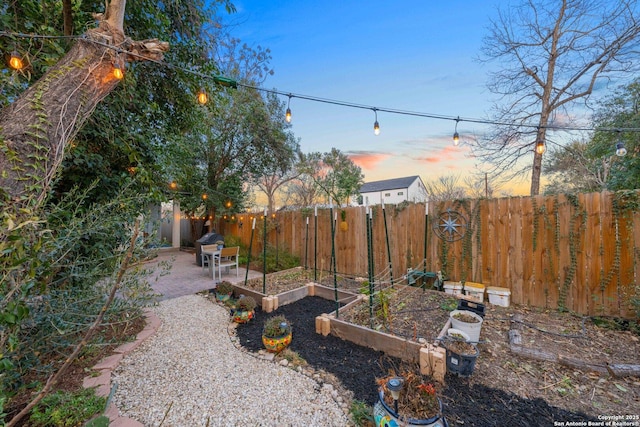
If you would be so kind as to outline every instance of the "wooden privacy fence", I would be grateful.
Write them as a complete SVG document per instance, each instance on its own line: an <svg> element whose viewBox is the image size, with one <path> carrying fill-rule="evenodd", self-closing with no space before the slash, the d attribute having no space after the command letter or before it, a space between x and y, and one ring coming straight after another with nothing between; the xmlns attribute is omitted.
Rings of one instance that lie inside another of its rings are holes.
<svg viewBox="0 0 640 427"><path fill-rule="evenodd" d="M424 204L386 205L387 226L394 280L406 274L409 267L421 269L425 259L427 271L442 271L449 280L472 281L511 289L511 302L538 307L561 308L588 315L610 315L635 318L640 308L640 192L603 193L449 201L429 204L427 216ZM331 220L329 209L317 209L317 233L313 208L300 211L279 212L267 218L267 244L300 256L302 265L323 270L331 270ZM339 274L367 277L368 265L365 210L362 206L345 208L347 229L341 230L341 209L333 209L337 216L335 236L336 269ZM389 267L382 207L378 205L372 208L374 270L377 274ZM243 245L248 248L253 216L244 213L231 221L220 220L218 229L222 234L239 236ZM261 254L264 228L263 215L258 215L256 222L252 257Z"/></svg>

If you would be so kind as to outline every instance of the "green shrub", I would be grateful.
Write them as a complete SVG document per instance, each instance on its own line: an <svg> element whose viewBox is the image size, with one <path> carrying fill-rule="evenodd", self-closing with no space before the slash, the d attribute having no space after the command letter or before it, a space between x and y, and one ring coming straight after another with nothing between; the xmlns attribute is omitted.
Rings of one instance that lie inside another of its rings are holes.
<svg viewBox="0 0 640 427"><path fill-rule="evenodd" d="M125 192L101 204L93 204L86 200L87 191L73 190L29 215L22 211L14 211L13 205L0 197L0 205L6 218L16 225L11 227L0 227L0 241L5 243L3 255L0 259L0 271L5 272L0 280L0 293L4 299L0 305L0 329L4 338L0 342L0 398L7 413L15 410L12 399L18 392L45 382L59 364L80 341L103 308L120 266L130 245L136 219L147 204L146 196ZM148 275L143 264L129 269L120 282L118 297L107 309L103 322L105 334L96 333L83 351L82 356L90 355L107 341L109 325L133 322L142 312L142 307L152 303L153 293L147 279ZM144 257L144 251L135 250L134 260ZM141 247L146 246L145 241L138 239Z"/></svg>
<svg viewBox="0 0 640 427"><path fill-rule="evenodd" d="M266 253L266 272L271 273L300 266L300 258L290 253L282 247L279 247L277 251L274 247L268 246ZM251 259L252 268L262 272L263 267L264 255L262 251L258 254L254 254ZM246 266L246 257L244 260Z"/></svg>
<svg viewBox="0 0 640 427"><path fill-rule="evenodd" d="M354 400L351 404L350 409L350 414L355 426L360 427L365 427L374 426L375 424L372 408L364 402L358 400Z"/></svg>
<svg viewBox="0 0 640 427"><path fill-rule="evenodd" d="M56 392L45 397L33 410L30 419L34 426L51 427L69 427L81 425L86 420L92 416L104 410L107 398L96 396L94 389L84 389L75 393L63 392Z"/></svg>

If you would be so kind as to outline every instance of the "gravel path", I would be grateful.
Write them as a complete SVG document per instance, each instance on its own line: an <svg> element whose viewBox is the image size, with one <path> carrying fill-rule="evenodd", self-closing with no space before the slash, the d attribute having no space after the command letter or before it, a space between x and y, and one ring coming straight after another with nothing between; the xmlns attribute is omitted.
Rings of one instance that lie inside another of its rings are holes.
<svg viewBox="0 0 640 427"><path fill-rule="evenodd" d="M335 390L328 384L322 385L310 378L289 368L258 358L237 348L227 332L229 317L227 310L198 295L193 295L162 301L154 310L163 323L156 334L121 362L112 379L118 386L114 401L122 415L133 418L150 427L165 426L345 426L350 423L341 406L334 400Z"/></svg>

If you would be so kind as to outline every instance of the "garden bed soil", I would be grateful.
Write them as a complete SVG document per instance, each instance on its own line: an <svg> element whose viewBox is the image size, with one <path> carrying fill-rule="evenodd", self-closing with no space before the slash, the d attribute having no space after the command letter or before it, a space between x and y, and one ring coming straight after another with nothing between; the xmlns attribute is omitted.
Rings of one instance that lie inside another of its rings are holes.
<svg viewBox="0 0 640 427"><path fill-rule="evenodd" d="M309 269L305 270L302 266L290 269L281 271L274 273L267 274L265 278L264 285L266 289L265 295L276 295L299 288L310 282L318 283L333 288L334 286L334 279L332 275L325 271ZM343 277L337 277L336 282L340 290L357 291L361 285L360 281ZM263 293L263 277L252 279L247 281L246 287L260 293ZM238 285L245 286L244 282L240 282Z"/></svg>
<svg viewBox="0 0 640 427"><path fill-rule="evenodd" d="M515 354L510 350L508 333L513 324L511 317L518 312L526 319L522 329L523 344L530 347L584 358L595 363L637 363L640 352L640 339L633 333L598 327L591 320L565 313L511 306L507 308L488 305L482 328L479 356L472 377L462 378L447 375L446 384L440 395L449 425L482 426L506 425L521 426L553 425L554 421L578 421L597 420L600 415L638 415L640 404L640 379L636 377L615 378L607 374L577 370L555 363L532 360ZM307 297L299 301L279 308L276 312L268 314L258 311L254 320L238 327L237 333L242 345L252 352L262 350L261 331L265 317L283 313L293 324L293 339L290 349L296 352L313 367L332 374L353 398L372 405L377 397L376 380L400 365L399 361L376 351L353 344L330 335L326 337L315 333L315 316L333 311L336 303L316 297ZM400 336L433 340L448 318L448 314L430 294L435 293L447 302L451 296L440 292L419 290L423 297L402 298L402 310L391 311L388 331ZM388 304L397 308L399 301L391 299ZM434 323L428 328L422 325Z"/></svg>

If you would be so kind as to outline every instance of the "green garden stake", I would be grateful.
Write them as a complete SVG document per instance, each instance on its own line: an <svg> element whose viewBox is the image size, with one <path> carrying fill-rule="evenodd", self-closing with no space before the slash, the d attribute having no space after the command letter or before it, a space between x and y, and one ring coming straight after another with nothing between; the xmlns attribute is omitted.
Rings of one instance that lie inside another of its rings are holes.
<svg viewBox="0 0 640 427"><path fill-rule="evenodd" d="M306 219L305 236L305 251L304 260L305 258L304 265L305 271L308 270L308 240L309 232L308 234L309 228L309 218L307 215Z"/></svg>
<svg viewBox="0 0 640 427"><path fill-rule="evenodd" d="M384 225L386 242L388 258L388 263L390 275L390 281L392 287L393 285L393 273L391 253L390 249L389 234L387 226L386 213L384 202L384 200L382 200L382 208Z"/></svg>
<svg viewBox="0 0 640 427"><path fill-rule="evenodd" d="M246 287L247 285L249 268L250 264L250 261L252 250L253 237L256 223L256 218L254 217L253 219L249 245L247 260L247 266L245 275L244 286Z"/></svg>
<svg viewBox="0 0 640 427"><path fill-rule="evenodd" d="M318 225L318 221L317 204L314 208L314 224L315 228L314 233L314 282L317 282L317 241Z"/></svg>
<svg viewBox="0 0 640 427"><path fill-rule="evenodd" d="M422 285L423 291L426 290L426 280L425 280L427 268L426 269L427 257L428 234L428 214L429 202L427 199L425 206L425 224L424 247L424 256L423 279Z"/></svg>
<svg viewBox="0 0 640 427"><path fill-rule="evenodd" d="M331 262L333 271L334 287L334 296L336 304L336 318L339 318L339 302L337 284L336 259L335 252L335 222L337 219L337 211L334 219L333 210L333 206L334 205L330 204L330 210L331 232Z"/></svg>
<svg viewBox="0 0 640 427"><path fill-rule="evenodd" d="M368 206L365 206L365 227L367 235L367 264L368 269L369 289L369 305L370 323L370 327L373 328L373 296L374 292L373 285L373 281L371 265L371 232L369 224L369 210Z"/></svg>
<svg viewBox="0 0 640 427"><path fill-rule="evenodd" d="M267 208L265 208L264 213L264 226L263 249L263 294L266 294L266 259L267 237Z"/></svg>

